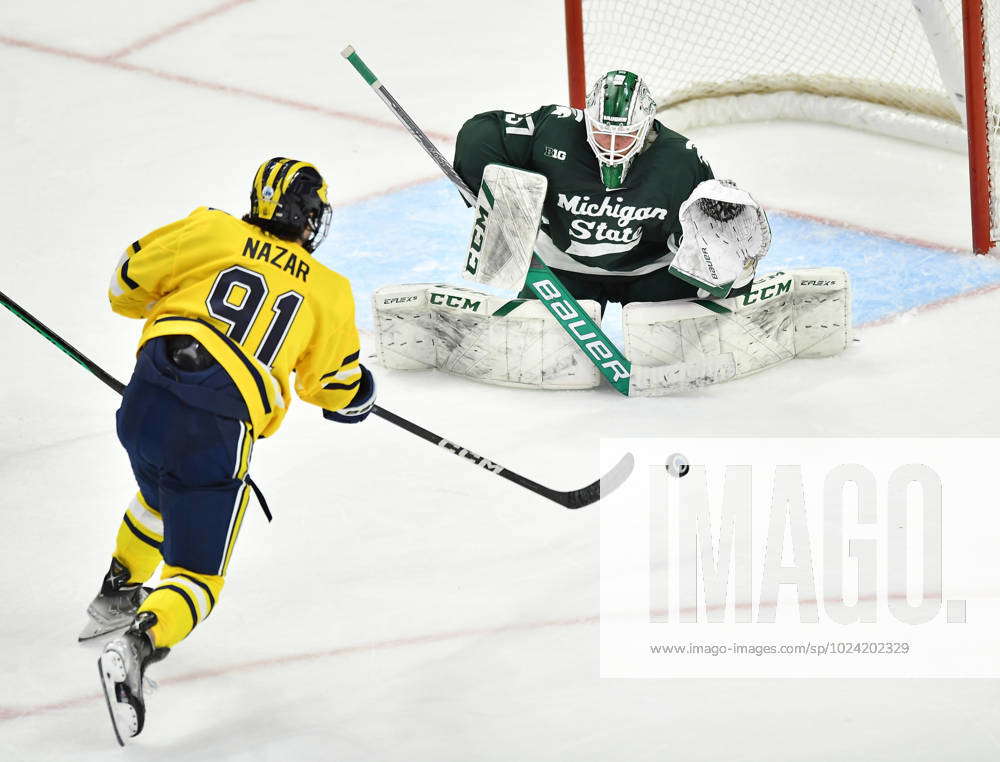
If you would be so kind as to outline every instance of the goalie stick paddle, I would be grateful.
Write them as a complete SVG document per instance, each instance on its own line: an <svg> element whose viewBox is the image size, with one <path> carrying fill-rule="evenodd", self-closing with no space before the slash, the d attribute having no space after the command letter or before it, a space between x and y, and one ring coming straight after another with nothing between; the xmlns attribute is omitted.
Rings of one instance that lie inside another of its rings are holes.
<svg viewBox="0 0 1000 762"><path fill-rule="evenodd" d="M602 478L582 488L568 491L559 491L538 483L515 472L511 471L400 416L377 405L373 409L373 414L423 439L473 463L505 479L570 509L576 509L592 504L621 485L630 475L634 465L633 456L629 452ZM120 395L124 393L125 385L100 367L2 292L0 292L0 303L68 356ZM247 478L248 483L256 494L269 521L271 515L257 486Z"/></svg>

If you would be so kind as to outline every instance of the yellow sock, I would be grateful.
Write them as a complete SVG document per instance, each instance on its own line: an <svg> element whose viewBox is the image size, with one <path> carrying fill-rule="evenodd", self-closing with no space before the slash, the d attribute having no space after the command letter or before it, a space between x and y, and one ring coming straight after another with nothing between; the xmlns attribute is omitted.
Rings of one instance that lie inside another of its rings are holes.
<svg viewBox="0 0 1000 762"><path fill-rule="evenodd" d="M128 507L118 531L114 557L128 568L130 572L129 583L142 583L149 579L162 559L160 549L163 539L163 523L160 513L151 508L141 494L139 492Z"/></svg>
<svg viewBox="0 0 1000 762"><path fill-rule="evenodd" d="M202 621L211 613L220 595L225 580L224 576L200 574L180 567L165 565L161 574L161 582L140 607L139 611L153 611L157 617L157 624L150 629L156 647L173 647L182 640Z"/></svg>

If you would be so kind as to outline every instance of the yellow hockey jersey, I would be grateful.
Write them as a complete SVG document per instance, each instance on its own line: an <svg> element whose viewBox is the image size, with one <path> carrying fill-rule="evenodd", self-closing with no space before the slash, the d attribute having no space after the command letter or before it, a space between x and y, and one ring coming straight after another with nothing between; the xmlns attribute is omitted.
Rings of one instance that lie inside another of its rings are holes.
<svg viewBox="0 0 1000 762"><path fill-rule="evenodd" d="M289 374L296 371L295 390L301 399L332 411L346 406L356 393L361 377L359 365L360 348L354 313L354 303L348 280L315 260L301 245L275 237L220 210L200 207L183 219L160 228L133 243L121 258L111 279L109 295L113 311L129 317L146 319L139 346L154 337L175 334L192 335L221 363L239 389L249 409L256 437L275 433L290 402Z"/></svg>

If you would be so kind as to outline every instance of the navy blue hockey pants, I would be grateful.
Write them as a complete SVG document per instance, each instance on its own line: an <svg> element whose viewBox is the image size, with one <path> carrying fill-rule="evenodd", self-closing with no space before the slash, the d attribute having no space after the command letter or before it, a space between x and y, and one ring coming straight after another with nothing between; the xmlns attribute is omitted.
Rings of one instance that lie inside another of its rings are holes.
<svg viewBox="0 0 1000 762"><path fill-rule="evenodd" d="M169 360L164 336L149 340L140 350L133 375L125 391L117 417L118 436L127 453L142 495L151 508L163 515L162 557L166 563L202 574L224 575L249 498L246 478L254 437L247 409L240 392L220 364L198 371L182 371Z"/></svg>

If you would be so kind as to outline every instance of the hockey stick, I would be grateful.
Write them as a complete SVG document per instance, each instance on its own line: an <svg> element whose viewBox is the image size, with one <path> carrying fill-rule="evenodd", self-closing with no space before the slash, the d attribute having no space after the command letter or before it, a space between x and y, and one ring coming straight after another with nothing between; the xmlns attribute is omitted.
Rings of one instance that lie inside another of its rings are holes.
<svg viewBox="0 0 1000 762"><path fill-rule="evenodd" d="M119 394L123 394L125 385L109 374L71 345L0 291L0 303L72 359L94 375L100 380Z"/></svg>
<svg viewBox="0 0 1000 762"><path fill-rule="evenodd" d="M585 487L569 491L558 491L540 484L483 457L385 409L375 405L373 413L419 437L531 491L570 509L580 508L601 500L602 494L608 494L622 484L630 475L634 465L634 459L631 453L627 453L606 475Z"/></svg>
<svg viewBox="0 0 1000 762"><path fill-rule="evenodd" d="M533 253L525 282L556 321L618 392L628 397L632 364L581 307L575 299L537 254ZM447 160L362 60L353 47L348 45L341 53L399 120L455 186L469 205L476 208L478 200L454 169L451 163Z"/></svg>
<svg viewBox="0 0 1000 762"><path fill-rule="evenodd" d="M634 458L629 452L602 478L580 489L565 491L554 490L507 469L377 405L372 409L375 415L437 446L474 463L503 478L570 509L582 508L601 499L603 493L608 494L622 484L629 476L634 466ZM122 395L126 386L112 376L7 296L0 291L0 303L50 342L116 392ZM259 498L263 498L255 486ZM269 520L270 516L262 502Z"/></svg>

